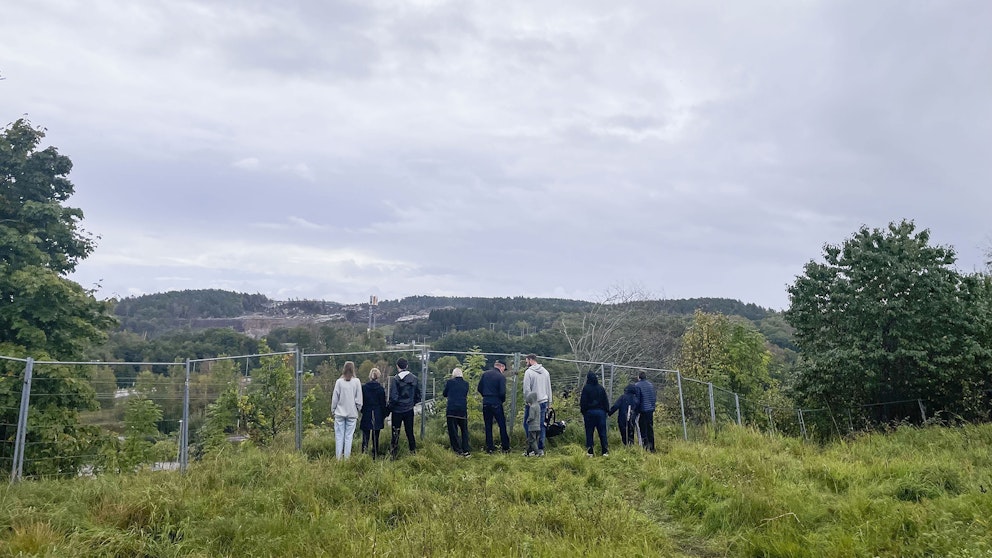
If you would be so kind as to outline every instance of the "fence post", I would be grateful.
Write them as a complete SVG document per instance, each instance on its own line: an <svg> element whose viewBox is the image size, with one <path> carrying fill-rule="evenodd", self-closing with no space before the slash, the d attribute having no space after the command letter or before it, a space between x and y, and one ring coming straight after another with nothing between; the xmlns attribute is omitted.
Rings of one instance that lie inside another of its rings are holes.
<svg viewBox="0 0 992 558"><path fill-rule="evenodd" d="M185 377L183 395L183 417L180 429L180 471L185 473L188 466L188 439L189 417L189 394L191 365L190 360L186 358L185 365Z"/></svg>
<svg viewBox="0 0 992 558"><path fill-rule="evenodd" d="M684 438L685 441L688 441L687 426L683 390L682 379L680 371L676 371L677 377L678 388L680 407Z"/></svg>
<svg viewBox="0 0 992 558"><path fill-rule="evenodd" d="M739 396L737 393L734 393L735 402L737 418L737 422L738 426L742 426L742 418L740 405Z"/></svg>
<svg viewBox="0 0 992 558"><path fill-rule="evenodd" d="M609 381L609 392L610 400L612 401L614 394L613 390L614 386L615 371L616 367L615 363L611 363L611 373Z"/></svg>
<svg viewBox="0 0 992 558"><path fill-rule="evenodd" d="M302 450L303 415L302 411L303 395L303 351L298 347L295 348L295 356L296 363L295 378L296 398L295 405L295 424L296 428L295 435L295 446L297 451Z"/></svg>
<svg viewBox="0 0 992 558"><path fill-rule="evenodd" d="M714 429L714 433L715 435L717 424L716 419L715 406L714 391L714 387L712 382L707 382L710 407L711 422L712 422Z"/></svg>
<svg viewBox="0 0 992 558"><path fill-rule="evenodd" d="M918 404L920 409L922 420L923 423L926 423L927 419L925 408L923 404L921 399L917 399Z"/></svg>
<svg viewBox="0 0 992 558"><path fill-rule="evenodd" d="M801 433L804 440L808 440L807 432L804 421L802 408L798 409L798 418L801 430Z"/></svg>
<svg viewBox="0 0 992 558"><path fill-rule="evenodd" d="M511 405L509 433L512 436L517 414L517 389L518 375L520 363L520 352L514 353L513 368L513 384L511 401Z"/></svg>
<svg viewBox="0 0 992 558"><path fill-rule="evenodd" d="M424 395L426 395L427 382L427 378L429 367L429 352L426 348L421 351L421 359L422 367L421 371L422 375L422 384L421 391L422 395L421 408L421 431L420 436L422 441L426 434L426 402L424 399Z"/></svg>
<svg viewBox="0 0 992 558"><path fill-rule="evenodd" d="M775 427L773 414L771 406L766 406L766 413L768 417L770 431L773 433L776 431Z"/></svg>
<svg viewBox="0 0 992 558"><path fill-rule="evenodd" d="M26 440L27 419L28 415L31 386L33 374L34 359L28 356L26 363L22 385L22 395L20 403L17 426L15 437L14 453L11 474L11 484L21 479L23 474L23 465Z"/></svg>

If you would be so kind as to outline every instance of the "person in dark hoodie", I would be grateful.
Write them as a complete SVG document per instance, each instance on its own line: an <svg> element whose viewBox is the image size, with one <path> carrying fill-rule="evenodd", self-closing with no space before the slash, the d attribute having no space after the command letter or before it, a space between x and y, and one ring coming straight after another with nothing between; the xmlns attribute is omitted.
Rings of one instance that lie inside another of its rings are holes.
<svg viewBox="0 0 992 558"><path fill-rule="evenodd" d="M485 436L486 452L492 454L495 450L493 435L493 422L495 421L499 429L502 452L507 454L510 450L510 443L503 406L506 398L506 388L505 365L501 360L497 360L493 368L487 371L481 376L477 388L478 393L482 396L482 406Z"/></svg>
<svg viewBox="0 0 992 558"><path fill-rule="evenodd" d="M407 370L408 362L405 358L399 358L396 364L399 371L391 383L389 393L389 409L391 413L391 457L395 459L398 454L399 437L401 425L405 430L410 452L416 453L416 443L414 435L414 406L421 401L421 391L417 377Z"/></svg>
<svg viewBox="0 0 992 558"><path fill-rule="evenodd" d="M598 374L594 372L589 372L580 396L580 410L583 416L586 436L587 455L593 457L593 430L598 431L603 456L608 456L607 421L607 414L609 410L609 400L605 390L598 380Z"/></svg>
<svg viewBox="0 0 992 558"><path fill-rule="evenodd" d="M361 452L365 453L368 449L370 441L372 446L371 455L374 460L379 456L379 435L384 426L387 404L385 390L380 382L381 374L379 368L373 368L369 373L369 381L362 386L363 400L362 414L360 426L362 433Z"/></svg>
<svg viewBox="0 0 992 558"><path fill-rule="evenodd" d="M617 419L619 431L620 431L623 444L626 446L636 444L637 415L640 402L637 390L633 382L626 386L623 394L619 397L609 411L609 415L619 412Z"/></svg>
<svg viewBox="0 0 992 558"><path fill-rule="evenodd" d="M447 398L447 408L446 413L448 434L452 450L458 455L466 457L470 456L469 441L467 422L467 397L470 385L463 379L463 372L461 368L454 368L450 378L446 383L443 390L442 396ZM458 433L460 430L460 438Z"/></svg>

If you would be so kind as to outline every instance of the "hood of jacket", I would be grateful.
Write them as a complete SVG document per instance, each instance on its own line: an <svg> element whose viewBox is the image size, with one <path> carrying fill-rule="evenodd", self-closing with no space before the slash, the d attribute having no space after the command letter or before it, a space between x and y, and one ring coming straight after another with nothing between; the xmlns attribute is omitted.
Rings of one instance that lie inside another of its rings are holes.
<svg viewBox="0 0 992 558"><path fill-rule="evenodd" d="M542 374L547 373L547 370L541 364L537 363L538 364L531 365L528 369L528 370L538 374Z"/></svg>
<svg viewBox="0 0 992 558"><path fill-rule="evenodd" d="M631 395L635 395L637 394L637 390L635 385L633 384L628 384L625 388L624 393L627 394Z"/></svg>
<svg viewBox="0 0 992 558"><path fill-rule="evenodd" d="M598 374L595 372L588 372L587 375L586 384L593 385L598 385Z"/></svg>

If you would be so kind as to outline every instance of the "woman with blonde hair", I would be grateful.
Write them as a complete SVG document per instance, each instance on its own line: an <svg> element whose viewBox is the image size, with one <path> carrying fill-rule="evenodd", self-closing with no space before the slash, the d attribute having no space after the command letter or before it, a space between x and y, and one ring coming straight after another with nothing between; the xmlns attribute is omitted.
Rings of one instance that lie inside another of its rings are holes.
<svg viewBox="0 0 992 558"><path fill-rule="evenodd" d="M364 404L362 408L362 414L360 426L362 433L361 452L366 453L371 439L372 446L371 455L373 459L377 459L379 452L379 435L384 426L387 402L384 387L380 384L381 373L378 368L373 368L369 373L369 381L363 385L362 390Z"/></svg>
<svg viewBox="0 0 992 558"><path fill-rule="evenodd" d="M332 397L331 408L334 418L335 428L336 458L341 459L350 457L355 427L363 405L363 397L361 381L355 377L355 363L347 360L344 365L342 376L335 383Z"/></svg>

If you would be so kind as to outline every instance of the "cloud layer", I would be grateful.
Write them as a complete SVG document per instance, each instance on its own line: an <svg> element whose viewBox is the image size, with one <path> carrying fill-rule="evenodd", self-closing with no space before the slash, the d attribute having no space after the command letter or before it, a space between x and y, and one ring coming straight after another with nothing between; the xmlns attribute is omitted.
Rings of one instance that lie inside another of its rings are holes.
<svg viewBox="0 0 992 558"><path fill-rule="evenodd" d="M98 252L80 266L75 279L107 296L207 287L344 301L426 294L595 298L613 284L636 284L662 297L727 296L778 308L788 305L785 288L826 242L838 243L863 224L878 226L907 217L932 230L935 241L957 246L965 270L978 266L989 232L986 215L992 201L987 151L992 139L992 39L985 29L992 16L988 3L825 2L667 3L374 1L366 2L66 2L41 0L7 6L0 24L0 106L9 122L25 112L74 163L75 204L86 212L85 228L101 236Z"/></svg>

